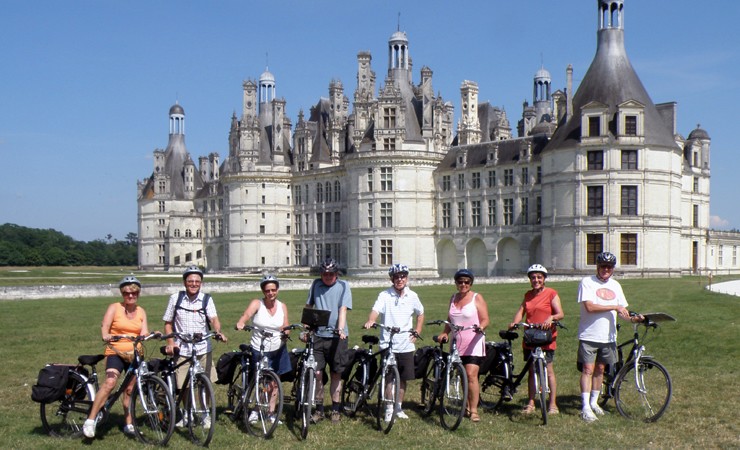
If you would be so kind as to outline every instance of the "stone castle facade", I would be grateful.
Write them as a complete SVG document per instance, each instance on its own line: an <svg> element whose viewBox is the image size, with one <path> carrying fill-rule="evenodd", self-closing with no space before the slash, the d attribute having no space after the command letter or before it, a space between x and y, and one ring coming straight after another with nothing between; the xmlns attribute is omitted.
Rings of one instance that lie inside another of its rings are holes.
<svg viewBox="0 0 740 450"><path fill-rule="evenodd" d="M549 72L542 67L533 78L532 104L525 103L514 134L505 110L478 100L478 83L462 80L459 97L460 119L454 124L454 105L433 92L433 70L422 66L419 81L414 83L408 36L399 30L389 37L386 74L379 84L368 52L357 54L357 82L350 101L341 81L331 80L328 96L297 117L295 128L285 113L286 100L276 97L276 78L266 70L257 81L244 81L241 116L232 115L226 158L214 153L193 161L185 145L185 111L178 103L171 107L168 148L155 150L152 176L138 183L139 260L144 269L179 270L185 265L198 264L215 271L280 271L314 267L327 256L335 257L351 276L378 276L394 261L408 264L417 276L444 276L466 266L480 276L517 274L536 261L557 273L592 273L595 255L605 249L618 255L620 270L647 276L737 270L738 235L709 230L710 137L700 126L684 137L676 129L676 103L654 104L628 60L624 45L624 0L598 0L597 52L577 91L573 92L571 67L566 68L566 87L553 91Z"/></svg>

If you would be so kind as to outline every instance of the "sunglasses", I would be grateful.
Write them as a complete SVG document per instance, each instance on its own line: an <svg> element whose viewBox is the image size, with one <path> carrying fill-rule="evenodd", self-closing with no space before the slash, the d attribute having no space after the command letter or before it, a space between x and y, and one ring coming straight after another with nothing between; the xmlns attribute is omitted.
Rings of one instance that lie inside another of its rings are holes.
<svg viewBox="0 0 740 450"><path fill-rule="evenodd" d="M405 279L407 278L407 274L394 274L392 278L395 280L398 279Z"/></svg>
<svg viewBox="0 0 740 450"><path fill-rule="evenodd" d="M472 284L471 280L456 280L456 284L461 285L470 285Z"/></svg>

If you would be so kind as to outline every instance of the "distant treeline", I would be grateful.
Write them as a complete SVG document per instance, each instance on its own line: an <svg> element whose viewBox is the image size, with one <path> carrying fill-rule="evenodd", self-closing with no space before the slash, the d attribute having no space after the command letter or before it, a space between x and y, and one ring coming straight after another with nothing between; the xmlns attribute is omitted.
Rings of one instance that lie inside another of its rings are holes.
<svg viewBox="0 0 740 450"><path fill-rule="evenodd" d="M134 266L138 264L137 249L138 236L134 233L129 233L124 241L114 240L110 234L104 239L100 239L88 242L77 241L53 229L35 229L7 223L0 226L0 266L82 266L86 265L99 266Z"/></svg>

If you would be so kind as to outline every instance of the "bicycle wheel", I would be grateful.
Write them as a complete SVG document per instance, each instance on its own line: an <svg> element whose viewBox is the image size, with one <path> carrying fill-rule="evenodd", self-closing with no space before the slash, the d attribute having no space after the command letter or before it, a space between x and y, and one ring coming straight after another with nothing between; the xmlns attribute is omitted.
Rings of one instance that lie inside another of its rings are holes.
<svg viewBox="0 0 740 450"><path fill-rule="evenodd" d="M672 393L672 384L670 376L665 368L658 362L648 359L642 359L636 370L634 364L630 364L624 367L618 376L615 387L615 399L617 409L621 415L627 418L649 422L657 421L665 412L670 402Z"/></svg>
<svg viewBox="0 0 740 450"><path fill-rule="evenodd" d="M396 365L388 365L383 368L384 372L377 380L377 404L375 410L377 428L386 434L390 431L394 423L396 416L396 406L399 402L400 376Z"/></svg>
<svg viewBox="0 0 740 450"><path fill-rule="evenodd" d="M188 417L188 428L191 440L195 444L203 446L208 446L213 436L216 414L216 408L214 392L212 384L209 378L203 373L196 374L193 388L194 398L188 396L187 404L188 406L185 413ZM188 389L188 387L183 386L183 389Z"/></svg>
<svg viewBox="0 0 740 450"><path fill-rule="evenodd" d="M229 385L227 392L227 411L229 411L233 420L235 420L240 417L241 407L240 402L243 396L247 382L245 373L243 372L241 367L238 367L234 378Z"/></svg>
<svg viewBox="0 0 740 450"><path fill-rule="evenodd" d="M548 414L547 401L548 390L546 364L545 361L541 359L536 359L534 362L534 369L535 385L537 389L536 396L539 401L539 405L541 410L543 425L547 425L547 412Z"/></svg>
<svg viewBox="0 0 740 450"><path fill-rule="evenodd" d="M244 409L245 427L250 434L267 439L271 437L279 423L279 417L281 416L283 404L283 397L282 386L279 378L272 370L263 370L260 375L258 380L251 383L248 389ZM270 403L272 397L275 398L274 410L271 410Z"/></svg>
<svg viewBox="0 0 740 450"><path fill-rule="evenodd" d="M311 418L311 409L313 402L315 379L315 373L311 368L306 368L301 375L300 402L299 406L301 422L301 427L300 434L302 439L306 439L308 432L308 428Z"/></svg>
<svg viewBox="0 0 740 450"><path fill-rule="evenodd" d="M441 366L433 359L429 361L429 362L425 371L425 375L420 384L421 388L421 395L422 415L426 417L430 415L434 410L434 406L437 398L438 391L437 384L438 386L439 375L441 372Z"/></svg>
<svg viewBox="0 0 740 450"><path fill-rule="evenodd" d="M141 391L136 383L132 392L130 407L134 427L138 439L143 443L155 445L166 445L174 431L175 420L175 410L174 401L165 382L155 375L145 375L140 379Z"/></svg>
<svg viewBox="0 0 740 450"><path fill-rule="evenodd" d="M364 387L363 380L367 380L367 370L366 365L359 361L352 369L349 377L344 384L342 392L342 403L345 414L350 417L355 417L358 410L364 402Z"/></svg>
<svg viewBox="0 0 740 450"><path fill-rule="evenodd" d="M92 386L86 383L80 375L70 370L65 394L62 398L54 402L40 404L40 415L43 428L50 436L70 438L80 436L82 432L82 426L88 415L94 396L94 392Z"/></svg>
<svg viewBox="0 0 740 450"><path fill-rule="evenodd" d="M440 401L440 415L442 426L446 429L453 431L459 427L466 409L468 390L467 376L463 365L459 363L453 363L449 373L449 379L445 380L443 395Z"/></svg>

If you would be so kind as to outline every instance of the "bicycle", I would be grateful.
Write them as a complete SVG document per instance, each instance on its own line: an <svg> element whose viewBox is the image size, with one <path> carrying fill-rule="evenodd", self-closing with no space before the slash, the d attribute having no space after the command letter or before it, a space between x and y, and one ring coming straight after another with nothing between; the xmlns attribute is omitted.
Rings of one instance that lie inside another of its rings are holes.
<svg viewBox="0 0 740 450"><path fill-rule="evenodd" d="M228 396L232 419L241 418L245 427L250 434L267 439L271 437L279 424L284 402L282 384L279 377L269 365L269 363L266 356L256 363L254 373L250 373L252 352L250 347L246 344L240 344L240 362L237 372L232 382L229 386ZM264 354L265 340L271 337L276 333L286 336L283 332L245 324L244 331L260 332L260 353Z"/></svg>
<svg viewBox="0 0 740 450"><path fill-rule="evenodd" d="M311 418L312 409L316 406L316 373L317 363L314 356L314 334L318 326L298 324L293 324L286 328L286 330L300 329L305 331L305 341L306 347L302 350L293 350L298 356L298 361L297 365L294 369L297 374L293 383L290 396L294 403L294 418L299 419L301 424L300 433L301 439L306 439Z"/></svg>
<svg viewBox="0 0 740 450"><path fill-rule="evenodd" d="M133 351L133 360L126 371L123 380L116 391L112 392L102 407L96 418L97 423L106 421L112 406L125 391L132 380L135 380L131 398L130 411L136 436L143 444L166 445L174 430L174 401L164 381L151 371L144 360L141 350ZM50 403L40 403L40 414L43 428L49 435L59 437L79 437L82 433L82 427L89 414L99 386L96 364L106 357L102 355L80 355L78 359L79 365L70 367L68 381L65 394L60 400ZM134 343L134 348L138 348L140 343L153 338L158 338L162 335L158 333L151 333L146 336L112 336L110 341L129 340ZM89 372L84 366L91 367Z"/></svg>
<svg viewBox="0 0 740 450"><path fill-rule="evenodd" d="M402 332L399 327L389 327L375 322L371 328L386 330L390 333L388 347L374 355L372 351L372 345L379 343L378 337L366 335L362 337L362 341L369 345L369 349L356 349L359 354L357 362L352 368L347 381L344 385L342 393L342 400L346 414L353 418L359 409L368 406L367 402L377 394L377 402L374 409L367 408L375 419L377 428L387 434L391 430L396 418L396 406L399 402L400 378L393 349L393 336ZM377 355L381 358L379 370L372 371L372 362ZM414 329L403 332L421 338Z"/></svg>
<svg viewBox="0 0 740 450"><path fill-rule="evenodd" d="M671 316L664 313L643 314L643 322L633 323L633 337L617 346L618 360L616 364L605 371L601 395L599 402L602 407L606 405L611 398L615 399L616 409L625 418L650 422L655 422L667 411L672 395L672 383L671 378L666 368L651 356L645 354L646 349L644 343L648 333L651 329L657 331L659 321L677 321ZM625 361L623 348L631 346L628 356ZM639 326L645 326L644 333L640 336ZM630 312L630 316L635 316L635 312Z"/></svg>
<svg viewBox="0 0 740 450"><path fill-rule="evenodd" d="M438 344L433 349L432 355L425 371L425 375L421 383L421 391L422 415L429 416L434 410L435 403L439 401L438 411L442 425L446 430L455 431L459 426L467 408L468 384L467 374L457 349L457 339L450 340L450 349L449 354L443 351L445 342L440 342L437 336L433 336L433 341ZM483 333L477 326L462 327L445 320L428 321L426 325L447 325L456 335L465 330L473 329L478 332Z"/></svg>
<svg viewBox="0 0 740 450"><path fill-rule="evenodd" d="M169 358L165 359L164 366L159 368L168 390L175 400L180 419L176 426L187 427L191 441L197 445L208 446L214 434L214 424L216 416L216 407L214 389L209 376L205 371L194 352L181 362L177 363L175 361L179 355L179 350ZM183 343L195 344L219 335L212 331L205 334L199 333L194 334L173 332L162 337L162 339L170 339L176 337ZM176 370L185 364L189 364L188 373L182 385L182 389L177 389ZM165 348L161 347L160 352L166 355Z"/></svg>
<svg viewBox="0 0 740 450"><path fill-rule="evenodd" d="M530 368L534 366L535 397L539 403L543 425L547 425L548 417L547 397L550 392L548 378L547 364L542 346L551 342L551 336L546 336L534 341L525 342L529 345L534 347L519 374L515 374L514 360L511 342L519 337L516 331L502 330L498 335L507 342L490 342L486 344L488 353L492 353L491 367L485 371L481 371L480 376L486 376L481 383L481 407L494 412L503 402L512 400L522 382L527 379ZM530 330L538 330L543 331L540 324L529 324L522 322L517 324L517 328L525 328L525 335ZM567 329L560 321L553 321L553 326L563 329ZM489 399L499 397L494 401Z"/></svg>

